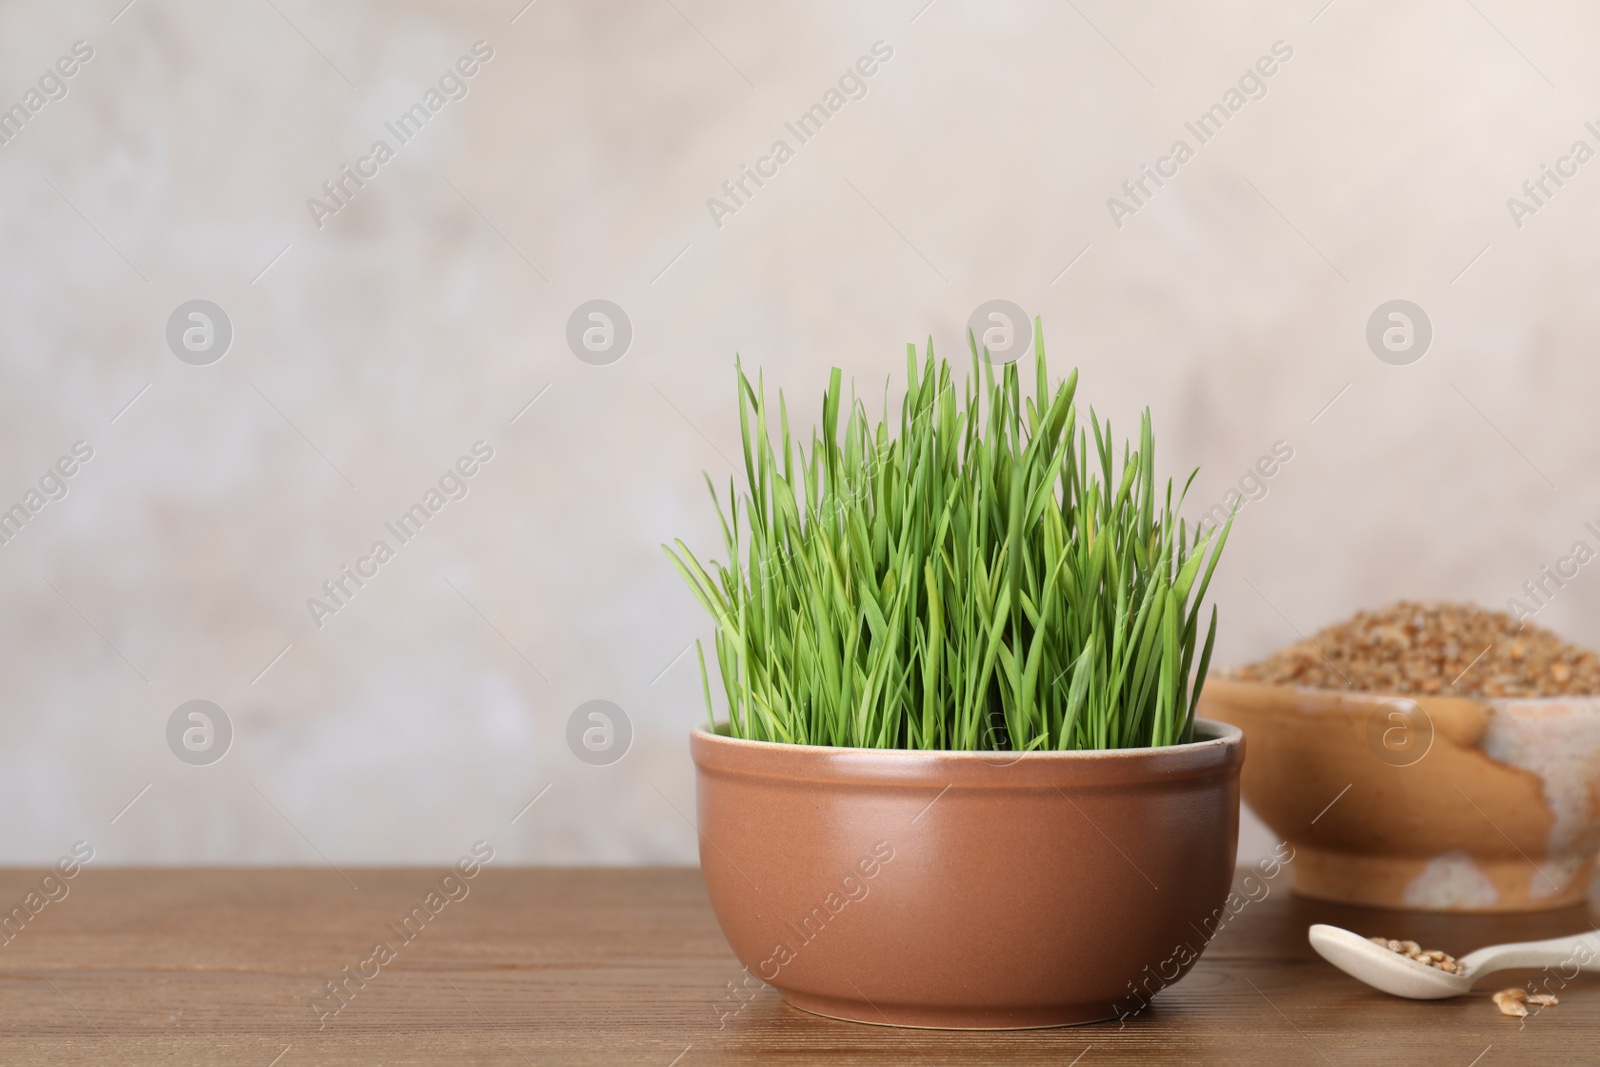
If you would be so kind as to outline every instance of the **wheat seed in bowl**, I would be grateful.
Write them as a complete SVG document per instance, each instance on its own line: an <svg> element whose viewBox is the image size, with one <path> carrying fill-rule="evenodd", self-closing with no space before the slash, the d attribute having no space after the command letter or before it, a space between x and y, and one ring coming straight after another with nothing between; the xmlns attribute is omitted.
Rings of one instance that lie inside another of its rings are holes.
<svg viewBox="0 0 1600 1067"><path fill-rule="evenodd" d="M1233 673L1240 680L1283 686L1409 694L1487 697L1543 697L1600 695L1600 657L1508 612L1491 611L1469 604L1400 601L1387 607L1359 614Z"/></svg>

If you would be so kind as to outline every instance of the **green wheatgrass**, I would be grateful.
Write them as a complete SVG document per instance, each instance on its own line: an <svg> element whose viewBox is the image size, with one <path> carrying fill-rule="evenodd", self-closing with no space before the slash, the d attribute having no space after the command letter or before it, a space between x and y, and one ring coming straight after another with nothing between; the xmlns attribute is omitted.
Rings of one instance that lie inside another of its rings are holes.
<svg viewBox="0 0 1600 1067"><path fill-rule="evenodd" d="M726 512L708 477L729 560L704 567L680 539L667 553L716 624L716 659L730 710L724 731L733 737L786 743L874 748L1032 751L1148 747L1188 742L1217 631L1214 607L1197 665L1194 660L1202 601L1232 522L1189 543L1190 531L1175 515L1170 478L1158 505L1150 411L1143 412L1138 450L1124 444L1118 475L1110 429L1089 412L1095 440L1094 463L1074 405L1077 371L1051 390L1039 323L1035 325L1036 396L1023 400L1016 364L1005 365L1000 382L975 348L961 403L948 361L935 361L930 340L919 376L916 346L907 345L907 384L895 435L887 415L874 426L863 403L851 396L841 432L841 372L834 368L809 450L793 445L785 402L778 394L779 448L773 449L765 388L737 370L747 488L737 494L731 478ZM707 710L715 720L704 652L699 653Z"/></svg>

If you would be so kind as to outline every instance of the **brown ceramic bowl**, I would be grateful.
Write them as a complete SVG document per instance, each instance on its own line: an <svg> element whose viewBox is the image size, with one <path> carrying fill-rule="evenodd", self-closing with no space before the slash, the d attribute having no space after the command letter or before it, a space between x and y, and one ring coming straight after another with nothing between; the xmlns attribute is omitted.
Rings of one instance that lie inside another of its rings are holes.
<svg viewBox="0 0 1600 1067"><path fill-rule="evenodd" d="M1239 772L1245 752L1241 731L1219 723L1197 722L1195 743L1164 748L1029 754L852 749L745 741L697 728L690 741L697 772L701 864L713 908L738 959L797 1008L845 1020L918 1027L990 1029L1054 1026L1108 1019L1135 1012L1159 989L1183 976L1205 946L1200 931L1214 927L1230 887L1237 845Z"/></svg>
<svg viewBox="0 0 1600 1067"><path fill-rule="evenodd" d="M1486 699L1388 695L1279 687L1213 677L1204 688L1201 712L1244 729L1250 739L1252 759L1243 776L1245 800L1267 825L1294 846L1293 886L1302 896L1389 908L1450 912L1506 912L1557 909L1581 903L1587 894L1600 840L1600 698Z"/></svg>

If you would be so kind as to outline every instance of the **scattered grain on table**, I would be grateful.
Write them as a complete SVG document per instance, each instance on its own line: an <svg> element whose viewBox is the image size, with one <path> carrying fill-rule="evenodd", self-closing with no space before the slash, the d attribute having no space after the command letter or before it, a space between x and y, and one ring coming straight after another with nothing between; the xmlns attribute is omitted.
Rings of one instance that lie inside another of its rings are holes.
<svg viewBox="0 0 1600 1067"><path fill-rule="evenodd" d="M1501 1014L1513 1017L1526 1017L1529 1013L1526 1006L1530 1004L1540 1008L1559 1004L1558 999L1554 995L1546 993L1530 994L1520 987L1510 987L1493 994L1492 999Z"/></svg>

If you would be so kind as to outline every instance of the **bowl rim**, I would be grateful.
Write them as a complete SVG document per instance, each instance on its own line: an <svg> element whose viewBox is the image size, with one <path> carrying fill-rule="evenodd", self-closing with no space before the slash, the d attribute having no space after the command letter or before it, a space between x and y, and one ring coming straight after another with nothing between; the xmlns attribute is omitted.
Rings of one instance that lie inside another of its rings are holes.
<svg viewBox="0 0 1600 1067"><path fill-rule="evenodd" d="M712 732L701 722L690 733L691 753L699 773L820 783L919 787L1026 788L1136 784L1148 781L1174 782L1238 773L1246 750L1244 732L1233 724L1197 717L1196 728L1208 736L1178 745L1122 749L1022 752L860 748L746 740Z"/></svg>

